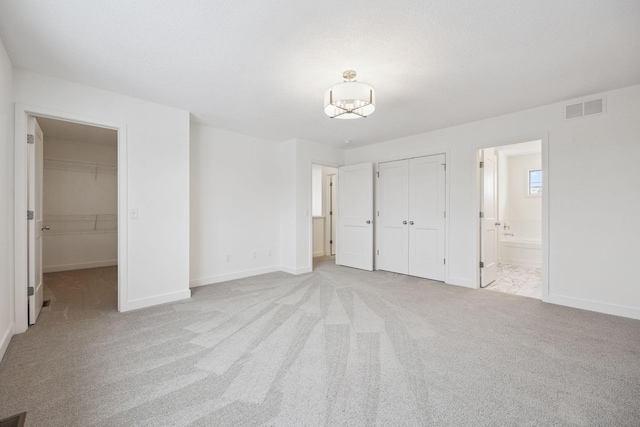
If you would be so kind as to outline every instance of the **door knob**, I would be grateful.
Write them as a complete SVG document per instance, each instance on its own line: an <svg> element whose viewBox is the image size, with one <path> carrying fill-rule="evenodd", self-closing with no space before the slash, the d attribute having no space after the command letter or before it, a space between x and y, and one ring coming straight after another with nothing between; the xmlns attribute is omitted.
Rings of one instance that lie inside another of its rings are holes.
<svg viewBox="0 0 640 427"><path fill-rule="evenodd" d="M48 226L45 226L41 227L42 232L43 231L48 230L50 230L50 227Z"/></svg>
<svg viewBox="0 0 640 427"><path fill-rule="evenodd" d="M404 219L403 224L406 225L407 223L406 219L405 221Z"/></svg>
<svg viewBox="0 0 640 427"><path fill-rule="evenodd" d="M366 222L367 224L371 224L371 220L367 220Z"/></svg>
<svg viewBox="0 0 640 427"><path fill-rule="evenodd" d="M412 221L409 222L410 225L414 225L414 222Z"/></svg>

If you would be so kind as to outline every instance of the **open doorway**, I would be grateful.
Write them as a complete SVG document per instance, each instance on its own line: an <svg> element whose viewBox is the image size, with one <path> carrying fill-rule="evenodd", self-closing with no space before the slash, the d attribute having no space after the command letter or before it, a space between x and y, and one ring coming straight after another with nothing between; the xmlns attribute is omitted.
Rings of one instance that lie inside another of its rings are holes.
<svg viewBox="0 0 640 427"><path fill-rule="evenodd" d="M542 236L543 220L542 197L544 193L542 159L542 140L534 140L525 142L482 149L478 150L479 166L480 256L480 287L492 290L541 299L542 291Z"/></svg>
<svg viewBox="0 0 640 427"><path fill-rule="evenodd" d="M316 164L312 164L311 194L312 204L311 208L312 212L312 241L311 245L314 269L319 265L329 263L334 264L336 252L336 231L337 227L335 214L337 187L337 168L333 167Z"/></svg>
<svg viewBox="0 0 640 427"><path fill-rule="evenodd" d="M28 116L29 127L35 129L35 162L28 167L35 170L29 173L28 198L33 201L35 222L29 221L29 275L28 324L34 324L42 312L49 317L69 319L84 318L89 313L102 313L118 308L118 130L35 116Z"/></svg>

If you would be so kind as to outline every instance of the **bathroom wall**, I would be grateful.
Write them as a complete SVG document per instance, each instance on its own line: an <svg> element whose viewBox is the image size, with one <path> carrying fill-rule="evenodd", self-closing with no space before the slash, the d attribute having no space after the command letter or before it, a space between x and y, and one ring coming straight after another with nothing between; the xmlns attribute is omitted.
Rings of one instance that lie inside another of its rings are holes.
<svg viewBox="0 0 640 427"><path fill-rule="evenodd" d="M98 143L86 141L78 141L44 137L43 209L45 226L50 226L51 230L43 232L43 272L49 272L117 265L117 133L113 130L113 143Z"/></svg>
<svg viewBox="0 0 640 427"><path fill-rule="evenodd" d="M507 164L499 167L499 213L501 223L509 226L508 230L502 229L500 234L513 233L515 238L540 241L541 237L542 205L542 197L537 195L528 195L528 170L541 169L541 154L528 154L526 155L500 156L499 161Z"/></svg>

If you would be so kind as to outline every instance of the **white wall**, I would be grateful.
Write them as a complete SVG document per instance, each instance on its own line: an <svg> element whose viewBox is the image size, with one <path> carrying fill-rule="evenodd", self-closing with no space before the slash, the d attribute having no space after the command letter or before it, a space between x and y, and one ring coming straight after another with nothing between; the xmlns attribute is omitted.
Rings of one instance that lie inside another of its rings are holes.
<svg viewBox="0 0 640 427"><path fill-rule="evenodd" d="M313 217L313 257L325 256L325 219L324 215L319 217Z"/></svg>
<svg viewBox="0 0 640 427"><path fill-rule="evenodd" d="M508 167L508 157L503 152L496 150L498 170L498 180L497 184L498 196L498 217L500 221L506 218L508 214L507 210L508 188L508 176L509 172Z"/></svg>
<svg viewBox="0 0 640 427"><path fill-rule="evenodd" d="M14 146L13 141L14 115L12 81L13 68L1 39L0 41L0 199L3 203L0 203L0 360L2 359L13 333L14 313L13 236L13 224L14 216L13 197L14 189L13 172Z"/></svg>
<svg viewBox="0 0 640 427"><path fill-rule="evenodd" d="M191 125L191 260L190 268L191 286L204 285L279 270L280 260L279 252L280 246L280 145L275 142L199 125Z"/></svg>
<svg viewBox="0 0 640 427"><path fill-rule="evenodd" d="M450 282L468 286L477 286L477 206L475 182L477 148L528 141L548 134L548 165L545 187L549 194L549 301L567 305L636 318L640 318L640 289L636 264L640 256L640 221L636 220L640 207L640 192L632 191L633 185L640 181L640 168L636 167L640 154L640 84L607 93L607 114L565 121L563 114L564 108L569 102L550 105L347 151L345 155L347 165L368 161L376 162L449 150L449 227L450 242L448 264ZM585 177L594 178L585 186Z"/></svg>
<svg viewBox="0 0 640 427"><path fill-rule="evenodd" d="M66 232L57 231L56 226L61 222L51 221L52 216L89 215L117 215L117 135L114 130L113 144L59 139L44 136L43 208L45 225L50 225L52 229L43 233L43 272L61 271L117 265L117 230L106 231ZM82 167L74 170L73 166L67 170L61 169L62 163L56 163L54 168L48 166L47 160L57 160L67 162L79 162ZM84 165L99 165L113 166L113 168L98 168L102 172L94 173L88 168L83 171ZM84 226L83 222L75 221L75 225ZM98 223L100 230L105 228Z"/></svg>
<svg viewBox="0 0 640 427"><path fill-rule="evenodd" d="M331 166L342 166L344 157L344 151L320 144L300 139L294 139L280 144L282 194L281 195L281 231L282 241L281 266L282 270L294 274L306 273L312 270L312 254L311 249L312 229L311 206L311 168L313 163Z"/></svg>
<svg viewBox="0 0 640 427"><path fill-rule="evenodd" d="M126 266L127 295L118 295L122 299L121 310L128 310L190 297L189 282L189 112L22 70L14 70L14 90L16 102L52 111L60 112L60 116L71 115L122 124L126 126L126 160L126 188L127 200L124 213L133 208L138 209L138 219L128 219L126 244L127 252Z"/></svg>
<svg viewBox="0 0 640 427"><path fill-rule="evenodd" d="M541 154L529 154L527 155L517 155L506 157L507 166L506 176L499 176L499 188L506 188L505 192L499 193L499 200L505 202L504 210L501 214L500 220L507 223L510 228L508 232L514 233L514 237L533 240L541 240L542 200L541 195L528 195L528 170L541 169ZM501 230L501 235L505 232Z"/></svg>

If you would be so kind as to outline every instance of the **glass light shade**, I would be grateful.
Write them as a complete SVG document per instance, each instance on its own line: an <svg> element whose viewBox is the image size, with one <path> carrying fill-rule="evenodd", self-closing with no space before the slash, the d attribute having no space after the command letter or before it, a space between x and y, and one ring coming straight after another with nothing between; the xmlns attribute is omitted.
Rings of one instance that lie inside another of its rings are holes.
<svg viewBox="0 0 640 427"><path fill-rule="evenodd" d="M335 85L327 89L324 96L324 110L327 115L332 118L345 119L353 119L367 116L375 111L375 90L369 85L358 82L344 82Z"/></svg>

